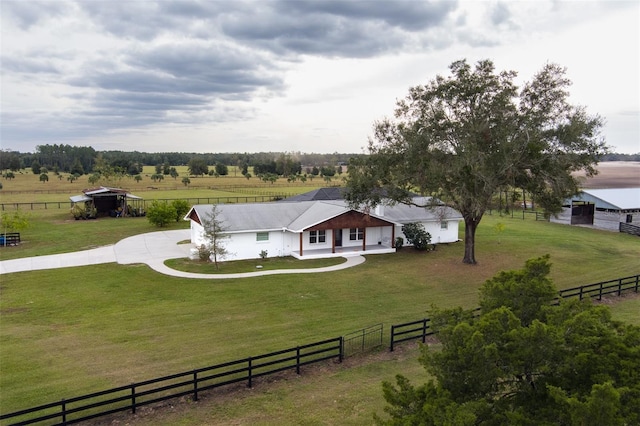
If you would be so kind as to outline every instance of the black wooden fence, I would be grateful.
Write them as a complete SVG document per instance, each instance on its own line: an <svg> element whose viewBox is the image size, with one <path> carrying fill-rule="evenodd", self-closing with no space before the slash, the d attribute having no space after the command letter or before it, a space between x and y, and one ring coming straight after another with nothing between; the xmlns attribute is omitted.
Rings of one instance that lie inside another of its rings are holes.
<svg viewBox="0 0 640 426"><path fill-rule="evenodd" d="M248 387L252 387L254 379L284 371L294 369L298 375L302 366L334 359L343 361L343 337L339 337L275 352L157 378L43 405L7 414L0 415L0 420L10 420L12 425L26 425L43 422L55 425L69 425L124 411L135 412L140 407L180 397L190 396L197 401L200 392L236 383L244 382Z"/></svg>
<svg viewBox="0 0 640 426"><path fill-rule="evenodd" d="M626 291L633 291L637 293L640 287L640 275L634 275L636 276L631 276L582 286L559 291L559 298L556 300L568 298L577 297L581 300L585 298L596 298L601 301L603 295L614 294L619 296Z"/></svg>
<svg viewBox="0 0 640 426"><path fill-rule="evenodd" d="M572 288L559 291L558 296L553 303L558 303L560 299L576 297L581 300L585 298L596 298L600 301L604 295L613 294L620 296L623 292L632 291L638 293L640 286L640 275L631 276ZM420 320L394 325L391 326L390 347L390 351L393 351L396 344L407 341L421 339L424 344L426 337L436 333L431 327L431 321L428 317ZM474 308L474 314L479 312L480 308Z"/></svg>

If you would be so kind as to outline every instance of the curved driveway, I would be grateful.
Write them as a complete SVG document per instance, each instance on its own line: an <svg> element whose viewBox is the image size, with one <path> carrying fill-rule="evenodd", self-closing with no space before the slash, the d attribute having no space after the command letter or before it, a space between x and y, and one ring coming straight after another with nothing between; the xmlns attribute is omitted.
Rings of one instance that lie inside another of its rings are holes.
<svg viewBox="0 0 640 426"><path fill-rule="evenodd" d="M126 238L113 245L106 246L77 252L0 261L0 274L28 271L111 263L127 264L144 263L156 271L166 275L185 278L212 279L243 278L263 275L313 273L333 271L348 268L363 263L366 259L360 255L346 257L347 261L341 264L322 268L274 270L232 274L203 274L184 272L169 268L163 262L168 259L189 257L192 244L178 244L178 242L190 239L190 229L146 233Z"/></svg>

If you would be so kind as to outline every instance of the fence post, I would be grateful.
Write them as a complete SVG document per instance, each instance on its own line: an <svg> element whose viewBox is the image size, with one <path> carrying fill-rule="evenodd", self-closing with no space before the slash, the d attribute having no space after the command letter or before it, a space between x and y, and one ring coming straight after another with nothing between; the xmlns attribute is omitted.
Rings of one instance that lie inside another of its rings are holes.
<svg viewBox="0 0 640 426"><path fill-rule="evenodd" d="M422 343L425 343L426 341L426 330L427 318L423 319L423 323L422 338Z"/></svg>
<svg viewBox="0 0 640 426"><path fill-rule="evenodd" d="M193 374L194 390L194 394L193 399L194 401L198 401L198 388L197 371L194 370Z"/></svg>
<svg viewBox="0 0 640 426"><path fill-rule="evenodd" d="M345 337L341 336L340 337L339 346L340 344L339 353L339 361L341 364L344 358L344 338Z"/></svg>
<svg viewBox="0 0 640 426"><path fill-rule="evenodd" d="M579 299L581 302L583 298L583 292L584 286L580 286Z"/></svg>
<svg viewBox="0 0 640 426"><path fill-rule="evenodd" d="M61 401L62 417L62 425L66 425L67 420L66 417L66 403L64 397Z"/></svg>
<svg viewBox="0 0 640 426"><path fill-rule="evenodd" d="M300 348L298 345L296 348L296 374L300 375Z"/></svg>
<svg viewBox="0 0 640 426"><path fill-rule="evenodd" d="M394 339L395 325L392 325L391 327L390 340L390 352L393 352L394 350Z"/></svg>
<svg viewBox="0 0 640 426"><path fill-rule="evenodd" d="M640 282L640 275L636 275L635 286L635 291L637 294L639 286Z"/></svg>
<svg viewBox="0 0 640 426"><path fill-rule="evenodd" d="M601 300L602 298L603 286L603 282L600 282L599 291L599 296L598 300Z"/></svg>
<svg viewBox="0 0 640 426"><path fill-rule="evenodd" d="M248 387L251 388L252 388L252 359L250 356L248 359Z"/></svg>
<svg viewBox="0 0 640 426"><path fill-rule="evenodd" d="M135 414L136 412L136 402L135 387L135 383L132 383L131 386L131 396L132 404L131 406L132 410L132 414Z"/></svg>
<svg viewBox="0 0 640 426"><path fill-rule="evenodd" d="M622 286L622 279L619 279L618 282L618 296L622 295L621 294Z"/></svg>

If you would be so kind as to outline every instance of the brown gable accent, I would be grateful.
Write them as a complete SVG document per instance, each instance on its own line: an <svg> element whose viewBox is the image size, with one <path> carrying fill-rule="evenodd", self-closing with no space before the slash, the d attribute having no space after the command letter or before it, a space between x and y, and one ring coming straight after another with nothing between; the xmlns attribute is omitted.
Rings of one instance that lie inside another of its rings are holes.
<svg viewBox="0 0 640 426"><path fill-rule="evenodd" d="M191 211L188 217L189 217L189 219L194 221L199 224L202 225L202 224L198 215L195 210L196 209L191 209Z"/></svg>
<svg viewBox="0 0 640 426"><path fill-rule="evenodd" d="M304 231L337 229L344 228L362 228L371 227L392 226L394 222L390 222L356 211L352 210L342 214L326 221L305 229Z"/></svg>

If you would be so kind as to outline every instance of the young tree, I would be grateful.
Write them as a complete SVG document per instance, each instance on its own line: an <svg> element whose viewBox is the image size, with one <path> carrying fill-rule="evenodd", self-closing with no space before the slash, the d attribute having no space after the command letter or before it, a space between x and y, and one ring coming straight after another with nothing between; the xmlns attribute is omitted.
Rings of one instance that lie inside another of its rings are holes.
<svg viewBox="0 0 640 426"><path fill-rule="evenodd" d="M488 60L479 61L474 69L464 59L450 65L452 75L448 77L438 76L426 85L411 88L406 98L398 102L395 120L386 119L374 124L374 138L369 141L369 155L353 158L348 169L347 198L353 206L381 204L383 197L398 203L412 203L412 192L438 196L462 213L465 224L465 240L464 263L475 264L475 231L496 192L507 187L524 189L535 197L536 202L550 213L557 213L561 208L563 200L579 191L578 181L571 173L583 169L588 176L596 173L594 166L607 149L599 133L603 123L600 117L587 115L583 108L569 104L568 80L564 68L549 63L519 91L513 81L517 74L512 71L495 72L493 63Z"/></svg>
<svg viewBox="0 0 640 426"><path fill-rule="evenodd" d="M175 221L177 215L175 207L165 201L162 202L155 199L147 209L146 216L150 223L159 227L163 227L172 222Z"/></svg>
<svg viewBox="0 0 640 426"><path fill-rule="evenodd" d="M8 232L15 232L20 231L29 227L30 225L30 215L19 210L15 210L15 211L11 213L7 211L3 211L0 215L0 228L5 235ZM5 246L7 242L5 237L4 242Z"/></svg>
<svg viewBox="0 0 640 426"><path fill-rule="evenodd" d="M182 182L185 187L189 185L191 182L189 178L187 177L183 177L182 180Z"/></svg>
<svg viewBox="0 0 640 426"><path fill-rule="evenodd" d="M169 172L170 176L176 180L179 175L179 171L178 173L175 167L171 167Z"/></svg>
<svg viewBox="0 0 640 426"><path fill-rule="evenodd" d="M185 200L173 200L171 204L174 208L176 212L176 219L175 217L176 222L179 222L187 213L190 209L191 207L187 201Z"/></svg>
<svg viewBox="0 0 640 426"><path fill-rule="evenodd" d="M88 181L89 184L93 185L97 184L100 180L101 178L101 174L97 172L94 172L89 176Z"/></svg>
<svg viewBox="0 0 640 426"><path fill-rule="evenodd" d="M523 270L500 273L483 285L480 294L482 310L479 317L459 308L437 312L431 319L441 344L440 350L423 347L420 361L434 380L416 388L404 377L398 375L396 387L388 382L383 384L388 419L376 418L379 425L415 424L430 425L485 425L514 424L521 425L566 424L592 425L601 424L637 424L640 419L640 406L636 403L640 395L640 328L612 320L608 307L595 305L588 301L562 301L558 307L551 304L557 293L548 276L550 269L549 256L528 260Z"/></svg>
<svg viewBox="0 0 640 426"><path fill-rule="evenodd" d="M226 243L229 235L225 233L226 230L217 205L213 205L211 211L206 214L202 220L203 232L203 236L206 241L205 245L208 253L211 255L209 257L214 263L217 270L219 267L218 262L224 259L230 254L226 248Z"/></svg>
<svg viewBox="0 0 640 426"><path fill-rule="evenodd" d="M40 174L41 172L41 167L40 163L36 160L35 159L32 163L31 168L33 173L36 174Z"/></svg>
<svg viewBox="0 0 640 426"><path fill-rule="evenodd" d="M217 163L215 166L215 172L220 176L224 176L228 175L228 166L224 164L220 163Z"/></svg>
<svg viewBox="0 0 640 426"><path fill-rule="evenodd" d="M40 173L39 180L44 183L47 182L48 182L49 178L47 173L42 173L41 175Z"/></svg>
<svg viewBox="0 0 640 426"><path fill-rule="evenodd" d="M207 165L203 159L198 158L194 158L189 161L188 166L188 170L190 175L196 176L200 176L208 174L209 170Z"/></svg>

